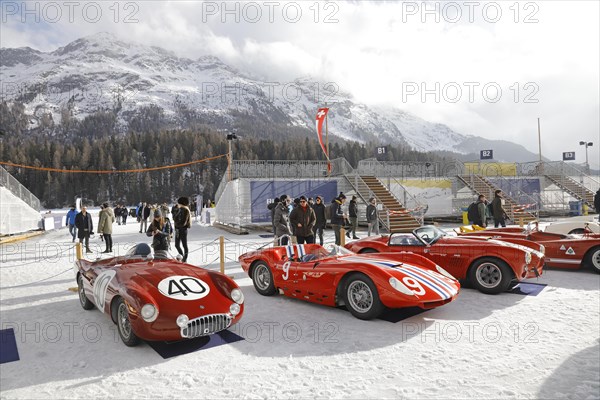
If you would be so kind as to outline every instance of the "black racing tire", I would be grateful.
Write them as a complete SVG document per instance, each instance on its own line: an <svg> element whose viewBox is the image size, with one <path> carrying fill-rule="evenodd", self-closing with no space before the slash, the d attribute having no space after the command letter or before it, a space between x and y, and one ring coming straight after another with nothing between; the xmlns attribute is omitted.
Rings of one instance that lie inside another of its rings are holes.
<svg viewBox="0 0 600 400"><path fill-rule="evenodd" d="M260 294L264 296L270 296L275 295L277 291L275 287L274 282L273 275L269 266L263 261L259 261L253 266L252 271L252 280L256 291Z"/></svg>
<svg viewBox="0 0 600 400"><path fill-rule="evenodd" d="M514 277L511 268L503 261L499 259L491 257L484 257L475 261L469 270L468 277L471 284L479 291L486 294L496 294L504 292L508 289Z"/></svg>
<svg viewBox="0 0 600 400"><path fill-rule="evenodd" d="M83 284L83 277L80 273L77 280L79 300L81 305L84 310L90 310L94 308L94 304L87 298Z"/></svg>
<svg viewBox="0 0 600 400"><path fill-rule="evenodd" d="M577 228L572 230L571 231L567 233L570 234L583 234L585 233L585 229L581 228Z"/></svg>
<svg viewBox="0 0 600 400"><path fill-rule="evenodd" d="M587 252L584 258L584 266L585 266L595 272L600 273L600 246L595 246Z"/></svg>
<svg viewBox="0 0 600 400"><path fill-rule="evenodd" d="M381 302L375 285L371 279L362 273L352 273L344 279L341 286L342 292L342 297L345 303L346 307L354 317L364 320L370 320L378 317L384 311L385 307Z"/></svg>
<svg viewBox="0 0 600 400"><path fill-rule="evenodd" d="M370 248L363 248L365 249L361 249L358 253L359 254L378 253L379 253L376 249Z"/></svg>
<svg viewBox="0 0 600 400"><path fill-rule="evenodd" d="M129 317L129 312L128 307L123 298L119 298L116 303L115 307L117 324L119 335L124 344L129 347L133 347L138 345L141 341L139 337L134 333Z"/></svg>

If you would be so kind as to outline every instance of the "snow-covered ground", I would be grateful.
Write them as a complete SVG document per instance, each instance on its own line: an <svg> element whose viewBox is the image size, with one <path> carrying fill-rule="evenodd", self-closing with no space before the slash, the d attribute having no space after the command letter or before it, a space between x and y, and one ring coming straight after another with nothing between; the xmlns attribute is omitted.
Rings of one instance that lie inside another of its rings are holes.
<svg viewBox="0 0 600 400"><path fill-rule="evenodd" d="M195 352L165 360L145 343L133 349L122 344L111 321L97 310L85 311L80 307L76 293L67 290L75 285L73 268L74 252L67 230L53 231L32 240L0 246L0 328L14 328L21 360L0 365L0 398L225 398L550 398L587 399L600 398L600 275L587 271L547 271L537 282L549 285L536 297L507 294L487 296L472 289L463 289L455 302L396 323L381 320L360 321L344 310L329 308L282 297L261 297L235 261L238 254L268 242L257 233L239 236L196 224L190 232L190 263L204 266L218 257L218 247L212 241L224 234L227 239L227 273L233 275L245 293L246 305L244 317L232 330L247 340ZM114 227L115 248L122 253L131 243L150 240L139 232L137 223ZM100 252L104 246L97 236L92 241Z"/></svg>

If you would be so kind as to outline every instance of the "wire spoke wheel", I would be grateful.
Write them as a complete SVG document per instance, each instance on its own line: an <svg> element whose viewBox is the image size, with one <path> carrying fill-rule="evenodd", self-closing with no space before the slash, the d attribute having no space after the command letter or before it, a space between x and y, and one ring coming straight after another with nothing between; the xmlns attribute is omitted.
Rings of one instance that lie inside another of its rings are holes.
<svg viewBox="0 0 600 400"><path fill-rule="evenodd" d="M118 312L118 324L119 330L122 335L126 339L130 339L132 331L127 308L126 304L123 302L119 305Z"/></svg>
<svg viewBox="0 0 600 400"><path fill-rule="evenodd" d="M370 310L373 304L373 294L368 286L364 282L360 281L353 281L348 287L348 298L351 307L360 312L366 312Z"/></svg>

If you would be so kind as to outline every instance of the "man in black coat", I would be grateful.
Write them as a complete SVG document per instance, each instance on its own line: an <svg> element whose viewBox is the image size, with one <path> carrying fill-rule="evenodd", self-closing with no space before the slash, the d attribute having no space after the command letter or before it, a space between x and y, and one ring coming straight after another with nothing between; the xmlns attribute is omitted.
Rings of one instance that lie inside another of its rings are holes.
<svg viewBox="0 0 600 400"><path fill-rule="evenodd" d="M594 197L594 207L596 212L599 213L600 213L600 190L599 188Z"/></svg>
<svg viewBox="0 0 600 400"><path fill-rule="evenodd" d="M342 207L346 200L346 196L341 192L332 202L331 207L331 224L335 234L335 245L341 245L341 229L345 224L346 217L342 208Z"/></svg>
<svg viewBox="0 0 600 400"><path fill-rule="evenodd" d="M315 203L312 207L315 213L316 219L316 223L313 229L314 234L319 236L320 245L323 245L323 231L326 226L326 221L325 206L323 203L323 198L317 195Z"/></svg>
<svg viewBox="0 0 600 400"><path fill-rule="evenodd" d="M75 220L75 225L77 229L78 238L80 243L83 243L85 240L86 253L92 253L89 247L89 239L93 232L93 223L91 215L87 211L86 207L82 206L81 212L76 215Z"/></svg>

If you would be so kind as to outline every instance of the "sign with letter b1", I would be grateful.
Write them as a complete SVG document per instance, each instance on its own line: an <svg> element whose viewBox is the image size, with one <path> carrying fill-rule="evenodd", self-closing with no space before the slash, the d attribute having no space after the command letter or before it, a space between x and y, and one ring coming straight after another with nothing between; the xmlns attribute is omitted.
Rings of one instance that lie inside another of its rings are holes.
<svg viewBox="0 0 600 400"><path fill-rule="evenodd" d="M571 161L575 160L575 152L563 152L563 161Z"/></svg>

